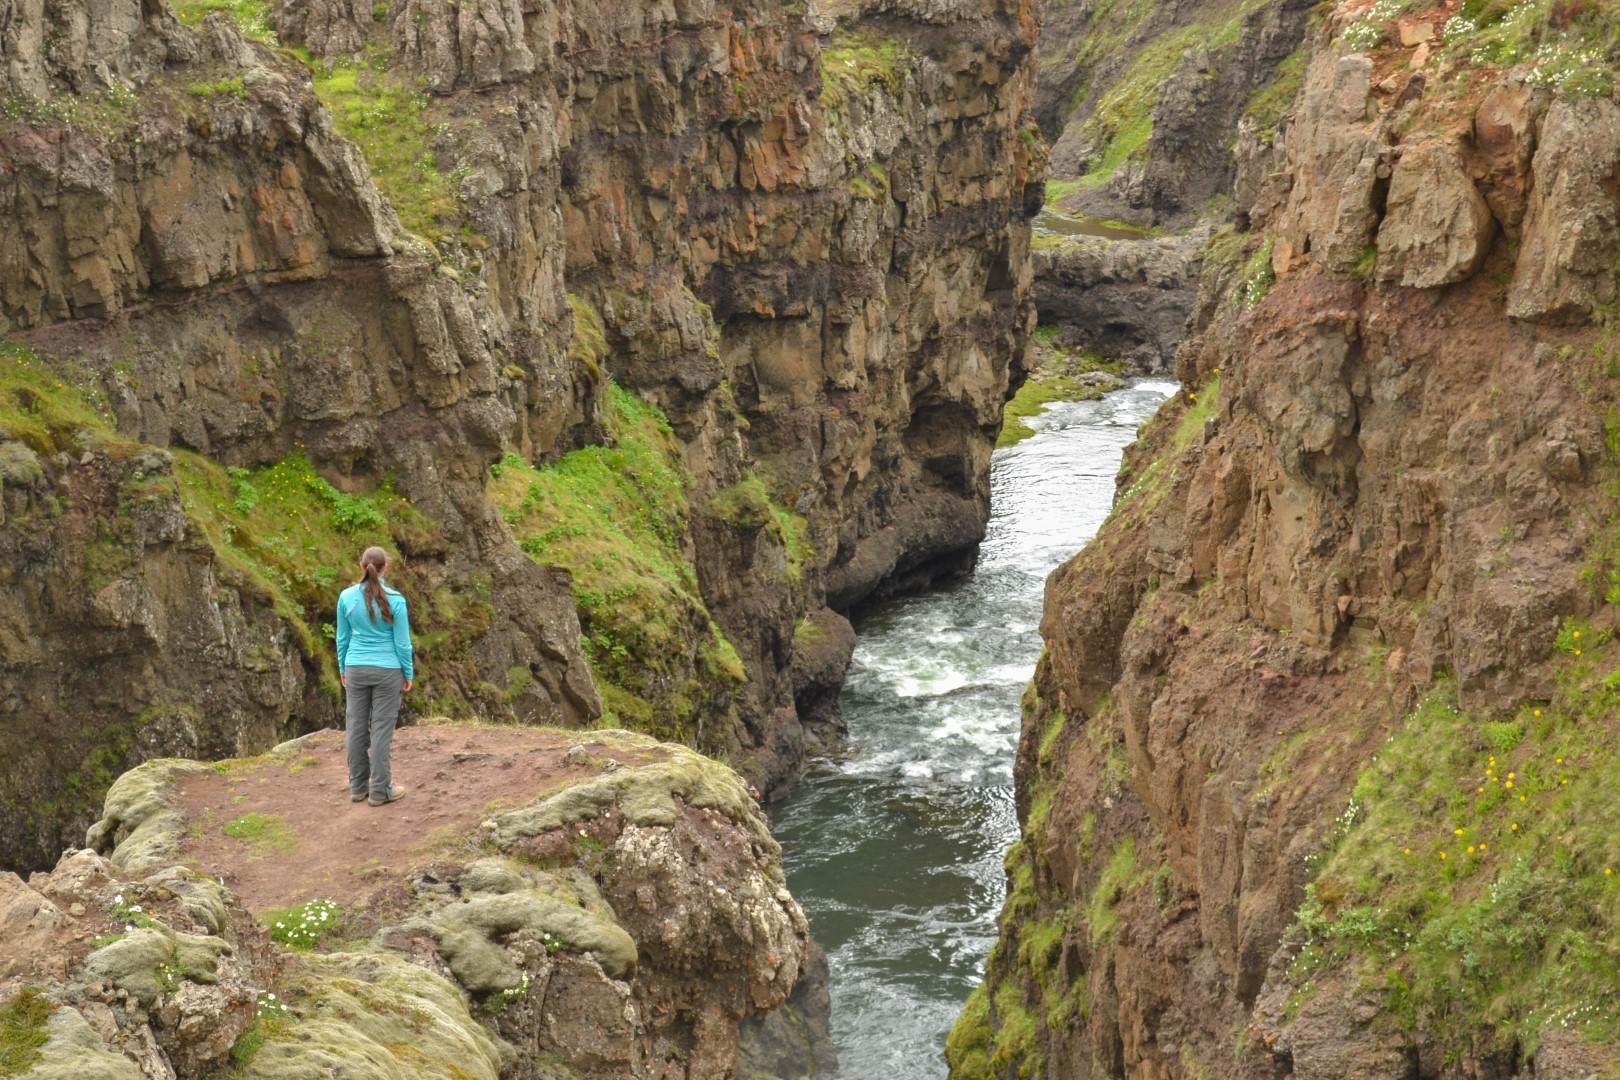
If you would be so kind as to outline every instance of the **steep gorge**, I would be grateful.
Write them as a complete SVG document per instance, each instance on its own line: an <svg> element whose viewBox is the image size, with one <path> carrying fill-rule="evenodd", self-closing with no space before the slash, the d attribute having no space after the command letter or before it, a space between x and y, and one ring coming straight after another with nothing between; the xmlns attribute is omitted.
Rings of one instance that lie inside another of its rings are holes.
<svg viewBox="0 0 1620 1080"><path fill-rule="evenodd" d="M1370 4L1349 0L1311 22L1298 92L1271 131L1245 124L1233 152L1233 219L1205 248L1199 297L1175 363L1182 390L1128 450L1112 517L1091 546L1049 578L1043 632L1048 648L1026 697L1018 765L1021 840L1008 855L1009 896L984 987L969 1001L947 1049L953 1076L1415 1078L1608 1076L1620 1061L1614 928L1620 917L1620 801L1614 796L1617 375L1614 329L1620 140L1604 11L1543 6Z"/></svg>
<svg viewBox="0 0 1620 1080"><path fill-rule="evenodd" d="M396 582L413 598L423 673L416 711L580 726L607 717L726 758L766 793L793 780L808 741L835 733L851 603L962 569L984 527L989 455L1033 318L1028 217L1040 203L1041 149L1032 127L1034 14L1025 0L901 0L843 4L568 2L46 5L23 1L0 10L7 102L0 133L3 485L0 710L0 849L9 867L43 867L80 838L114 776L151 756L241 756L337 720L339 703L322 622L359 543L383 534L404 558ZM626 505L602 474L638 485Z"/></svg>

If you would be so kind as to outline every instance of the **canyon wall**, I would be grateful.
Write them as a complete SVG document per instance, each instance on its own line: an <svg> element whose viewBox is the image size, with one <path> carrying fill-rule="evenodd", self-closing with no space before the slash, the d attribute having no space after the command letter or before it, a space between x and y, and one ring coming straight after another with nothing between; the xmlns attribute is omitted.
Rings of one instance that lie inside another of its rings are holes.
<svg viewBox="0 0 1620 1080"><path fill-rule="evenodd" d="M1022 839L1008 854L1009 894L985 986L969 1001L947 1048L953 1076L1415 1078L1608 1076L1620 1061L1612 935L1620 916L1620 803L1613 786L1620 364L1614 325L1620 126L1599 14L1540 20L1531 4L1512 13L1346 2L1312 25L1299 90L1273 131L1245 125L1234 151L1234 219L1205 248L1200 295L1176 362L1181 388L1126 454L1112 516L1094 541L1047 582L1044 654L1026 700L1017 770Z"/></svg>
<svg viewBox="0 0 1620 1080"><path fill-rule="evenodd" d="M968 565L986 519L990 449L1033 322L1027 218L1039 206L1042 151L1032 123L1034 15L1026 0L837 3L400 3L43 5L18 0L0 11L7 105L0 126L1 365L0 750L14 763L0 783L0 862L42 868L81 833L115 775L150 756L237 756L339 720L328 612L361 546L380 539L400 556L392 580L410 597L422 676L407 711L580 725L608 717L727 758L767 793L793 780L807 743L837 734L836 696L853 638L841 610Z"/></svg>

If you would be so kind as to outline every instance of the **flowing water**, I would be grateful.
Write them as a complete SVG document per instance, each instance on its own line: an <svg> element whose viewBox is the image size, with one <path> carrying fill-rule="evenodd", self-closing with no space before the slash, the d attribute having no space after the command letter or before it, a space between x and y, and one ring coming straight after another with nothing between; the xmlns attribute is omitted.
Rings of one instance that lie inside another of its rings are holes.
<svg viewBox="0 0 1620 1080"><path fill-rule="evenodd" d="M1144 381L1097 401L1057 404L1031 422L1038 434L993 456L992 516L973 576L946 588L872 607L857 618L858 644L842 700L850 738L839 754L816 762L794 795L774 812L774 832L784 845L788 880L830 960L834 1036L846 1080L937 1080L944 1075L944 1036L981 974L1004 895L1003 853L1017 837L1011 775L1020 722L1019 699L1042 647L1038 630L1045 577L1095 534L1110 508L1122 450L1139 426L1176 387L1174 383Z"/></svg>

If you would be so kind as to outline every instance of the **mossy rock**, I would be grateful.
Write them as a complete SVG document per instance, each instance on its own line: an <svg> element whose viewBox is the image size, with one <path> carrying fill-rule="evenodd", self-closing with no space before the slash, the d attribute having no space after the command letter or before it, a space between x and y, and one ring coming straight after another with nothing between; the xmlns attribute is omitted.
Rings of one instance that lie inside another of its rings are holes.
<svg viewBox="0 0 1620 1080"><path fill-rule="evenodd" d="M595 818L615 806L632 825L669 827L675 824L679 812L676 797L689 806L717 810L752 832L754 839L772 853L780 851L740 777L726 766L684 748L621 730L592 732L595 739L631 752L659 749L668 759L638 766L626 766L571 785L535 803L495 818L494 841L507 850L522 840L583 820Z"/></svg>
<svg viewBox="0 0 1620 1080"><path fill-rule="evenodd" d="M176 759L157 759L143 764L119 777L110 788L104 801L102 818L92 825L86 835L86 846L104 855L125 869L137 873L153 873L176 863L185 832L184 819L169 793L170 784L181 775L206 773L210 767L194 762Z"/></svg>
<svg viewBox="0 0 1620 1080"><path fill-rule="evenodd" d="M387 954L338 954L309 957L285 979L282 997L293 1016L292 1022L272 1029L252 1057L235 1071L235 1080L327 1080L331 1077L365 1077L369 1080L497 1080L515 1056L511 1048L495 1040L471 1014L461 993L447 980L405 960Z"/></svg>
<svg viewBox="0 0 1620 1080"><path fill-rule="evenodd" d="M160 965L167 965L193 982L209 985L216 981L219 957L231 950L229 944L220 938L180 933L160 924L154 923L134 930L91 954L84 967L86 978L111 984L137 997L144 1007L150 1008L158 1003L164 992L156 974Z"/></svg>
<svg viewBox="0 0 1620 1080"><path fill-rule="evenodd" d="M425 930L439 940L440 950L460 984L479 997L519 987L524 975L508 956L504 941L517 932L561 941L566 950L592 954L608 974L622 978L630 973L637 962L637 947L587 876L532 870L505 859L484 859L469 866L458 881L465 900L407 924L408 928Z"/></svg>
<svg viewBox="0 0 1620 1080"><path fill-rule="evenodd" d="M59 1006L49 1017L44 1026L45 1042L37 1049L38 1056L28 1071L18 1074L21 1080L144 1080L141 1071L125 1057L108 1051L93 1028L76 1009Z"/></svg>

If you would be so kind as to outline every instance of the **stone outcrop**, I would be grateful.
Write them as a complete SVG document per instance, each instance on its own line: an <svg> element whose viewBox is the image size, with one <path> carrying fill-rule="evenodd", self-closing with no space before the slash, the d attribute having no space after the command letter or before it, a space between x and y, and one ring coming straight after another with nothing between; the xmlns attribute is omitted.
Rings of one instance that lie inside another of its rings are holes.
<svg viewBox="0 0 1620 1080"><path fill-rule="evenodd" d="M1039 151L1032 130L1034 15L1026 1L796 7L748 2L652 7L633 2L453 5L424 0L404 5L274 4L230 17L160 4L11 6L3 15L7 89L18 99L0 131L0 323L33 380L2 401L6 570L0 750L31 765L0 785L0 861L41 868L87 823L98 795L120 770L155 754L246 754L337 719L337 694L320 624L348 563L268 546L246 535L217 466L258 471L306 455L331 495L409 500L385 527L421 632L422 694L438 708L567 725L602 713L567 575L522 552L486 492L489 466L511 452L540 465L604 440L603 399L609 378L661 408L679 442L691 510L676 538L710 620L741 666L720 676L688 662L679 727L771 792L792 781L811 724L835 733L836 654L795 662L798 624L834 624L837 609L962 568L984 529L991 444L1033 320L1027 215L1038 205ZM717 496L756 481L802 526L804 550L789 552L783 530L710 513ZM319 76L268 43L272 34L310 54ZM21 419L45 406L44 428Z"/></svg>
<svg viewBox="0 0 1620 1080"><path fill-rule="evenodd" d="M1237 219L1253 232L1221 231L1205 252L1200 295L1175 367L1183 388L1127 452L1113 514L1093 544L1049 578L1042 632L1048 645L1027 699L1016 775L1023 838L1008 856L1009 895L986 986L971 999L950 1040L953 1077L1408 1077L1575 1076L1615 1067L1611 1030L1583 1020L1608 989L1570 990L1548 975L1563 962L1539 945L1488 956L1483 935L1547 942L1613 933L1611 848L1581 846L1578 829L1610 831L1612 754L1604 673L1613 667L1614 342L1604 305L1614 292L1615 138L1606 96L1554 95L1516 71L1474 62L1466 44L1442 54L1390 23L1377 47L1355 52L1339 36L1367 7L1345 4L1314 31L1300 93L1271 138L1240 141Z"/></svg>
<svg viewBox="0 0 1620 1080"><path fill-rule="evenodd" d="M1037 307L1041 324L1060 326L1075 347L1111 359L1125 360L1138 372L1168 373L1197 295L1203 250L1210 236L1209 228L1198 228L1182 234L1137 239L1084 236L1042 236L1034 254Z"/></svg>
<svg viewBox="0 0 1620 1080"><path fill-rule="evenodd" d="M174 760L148 763L118 779L85 850L70 852L50 873L0 879L0 953L8 958L0 999L41 1002L45 1037L25 1066L27 1077L311 1077L351 1071L451 1077L723 1077L737 1075L739 1021L769 1021L788 999L811 957L806 920L784 887L779 850L741 777L689 750L626 733L464 725L411 727L398 733L396 775L413 783L407 799L379 811L344 799L342 736L317 732L254 759L207 766ZM822 1049L826 1039L825 989L793 1018ZM808 1058L787 1056L782 1075L808 1075Z"/></svg>

